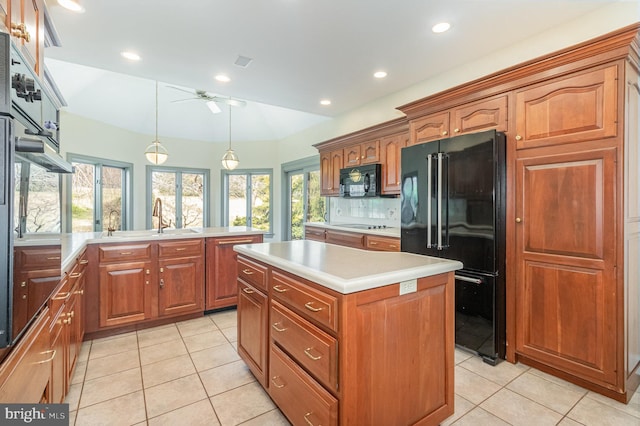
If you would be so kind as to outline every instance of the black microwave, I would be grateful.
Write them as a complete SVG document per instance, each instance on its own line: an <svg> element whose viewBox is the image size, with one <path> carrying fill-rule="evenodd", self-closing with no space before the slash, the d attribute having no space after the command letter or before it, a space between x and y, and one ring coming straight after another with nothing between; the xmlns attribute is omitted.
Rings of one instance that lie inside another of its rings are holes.
<svg viewBox="0 0 640 426"><path fill-rule="evenodd" d="M381 164L370 164L366 165L341 169L340 174L340 197L369 197L380 196Z"/></svg>

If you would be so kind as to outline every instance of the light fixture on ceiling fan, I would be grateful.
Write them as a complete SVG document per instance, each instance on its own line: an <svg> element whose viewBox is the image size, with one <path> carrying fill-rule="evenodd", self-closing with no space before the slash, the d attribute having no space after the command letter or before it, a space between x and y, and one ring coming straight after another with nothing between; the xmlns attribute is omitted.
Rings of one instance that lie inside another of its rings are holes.
<svg viewBox="0 0 640 426"><path fill-rule="evenodd" d="M225 153L222 158L222 165L224 169L229 170L233 170L239 165L239 161L238 157L231 147L231 104L229 104L229 148Z"/></svg>
<svg viewBox="0 0 640 426"><path fill-rule="evenodd" d="M80 0L57 0L58 4L63 7L67 9L77 13L82 13L86 11L82 5Z"/></svg>
<svg viewBox="0 0 640 426"><path fill-rule="evenodd" d="M172 101L172 103L176 103L195 100L200 100L205 102L207 106L214 115L221 112L219 104L225 104L230 106L243 107L247 104L245 101L229 97L227 98L213 95L203 90L190 90L174 86L166 86L174 89L195 95L195 97Z"/></svg>
<svg viewBox="0 0 640 426"><path fill-rule="evenodd" d="M158 136L158 83L156 80L155 85L155 139L145 150L145 155L147 160L155 165L159 165L164 163L168 158L168 152L165 147L161 145Z"/></svg>

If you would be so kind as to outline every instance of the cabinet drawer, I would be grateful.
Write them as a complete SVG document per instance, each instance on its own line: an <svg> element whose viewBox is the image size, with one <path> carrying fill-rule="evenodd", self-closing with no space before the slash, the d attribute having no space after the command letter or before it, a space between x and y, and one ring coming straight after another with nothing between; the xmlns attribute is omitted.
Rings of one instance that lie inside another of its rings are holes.
<svg viewBox="0 0 640 426"><path fill-rule="evenodd" d="M36 248L32 247L24 248L16 248L15 253L17 257L16 261L20 269L24 271L28 270L45 269L60 269L61 259L61 249L60 245L49 247Z"/></svg>
<svg viewBox="0 0 640 426"><path fill-rule="evenodd" d="M326 242L329 243L355 248L364 248L364 235L359 233L345 232L330 230L326 230Z"/></svg>
<svg viewBox="0 0 640 426"><path fill-rule="evenodd" d="M314 289L290 277L273 270L271 278L272 297L311 321L317 324L323 325L334 331L337 331L337 315L338 301L336 297L327 294Z"/></svg>
<svg viewBox="0 0 640 426"><path fill-rule="evenodd" d="M55 317L65 302L70 298L71 294L71 281L66 273L61 280L59 285L54 291L51 298L49 300L49 308L52 315Z"/></svg>
<svg viewBox="0 0 640 426"><path fill-rule="evenodd" d="M366 248L370 250L385 251L391 251L400 252L400 238L395 238L379 237L367 235L365 239L365 244Z"/></svg>
<svg viewBox="0 0 640 426"><path fill-rule="evenodd" d="M99 248L99 262L105 262L123 261L142 260L149 259L151 256L151 243L143 243L141 244L115 245L101 245Z"/></svg>
<svg viewBox="0 0 640 426"><path fill-rule="evenodd" d="M251 261L244 257L238 256L237 261L237 268L238 278L239 278L263 290L267 290L266 278L267 274L267 267Z"/></svg>
<svg viewBox="0 0 640 426"><path fill-rule="evenodd" d="M192 240L182 240L170 242L163 242L158 244L158 256L161 258L165 257L188 256L198 256L203 254L203 249L204 239L194 239Z"/></svg>
<svg viewBox="0 0 640 426"><path fill-rule="evenodd" d="M269 394L274 401L291 422L295 425L337 425L338 401L307 374L279 349L271 344L270 359L270 375Z"/></svg>
<svg viewBox="0 0 640 426"><path fill-rule="evenodd" d="M305 226L305 239L310 240L312 240L324 242L325 240L325 230L323 229L312 227Z"/></svg>
<svg viewBox="0 0 640 426"><path fill-rule="evenodd" d="M337 390L338 386L337 377L337 366L338 356L336 339L306 321L299 316L277 302L272 301L270 316L271 320L271 337L277 343L301 365L319 381L330 389Z"/></svg>

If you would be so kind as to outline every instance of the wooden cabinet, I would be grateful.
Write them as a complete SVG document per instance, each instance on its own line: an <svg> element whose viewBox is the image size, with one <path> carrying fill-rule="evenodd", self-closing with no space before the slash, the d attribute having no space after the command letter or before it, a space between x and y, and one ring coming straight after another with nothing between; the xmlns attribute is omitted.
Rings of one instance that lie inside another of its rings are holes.
<svg viewBox="0 0 640 426"><path fill-rule="evenodd" d="M400 246L400 238L369 235L365 235L365 248L369 250L380 251L388 251L399 252L401 247Z"/></svg>
<svg viewBox="0 0 640 426"><path fill-rule="evenodd" d="M203 311L204 307L204 239L199 239L158 243L158 269L159 289L158 302L159 306L158 311L159 316L172 315L197 311Z"/></svg>
<svg viewBox="0 0 640 426"><path fill-rule="evenodd" d="M391 237L346 231L341 231L333 229L328 229L311 225L305 225L305 239L313 240L355 248L379 251L400 251L400 237Z"/></svg>
<svg viewBox="0 0 640 426"><path fill-rule="evenodd" d="M618 65L609 66L556 79L517 91L515 95L516 103L516 143L518 149L602 139L616 136L618 124L618 95Z"/></svg>
<svg viewBox="0 0 640 426"><path fill-rule="evenodd" d="M305 239L318 241L325 242L326 236L325 230L324 228L316 227L305 224Z"/></svg>
<svg viewBox="0 0 640 426"><path fill-rule="evenodd" d="M440 112L442 113L432 114L410 121L410 136L409 145L414 145L451 137L449 136L450 118L450 112Z"/></svg>
<svg viewBox="0 0 640 426"><path fill-rule="evenodd" d="M381 192L386 195L396 194L400 194L401 186L401 149L408 145L409 137L407 133L402 133L382 138L380 142L380 150L381 154L380 158L382 163Z"/></svg>
<svg viewBox="0 0 640 426"><path fill-rule="evenodd" d="M343 149L320 152L320 163L321 185L321 196L339 195L340 186L340 171L343 167Z"/></svg>
<svg viewBox="0 0 640 426"><path fill-rule="evenodd" d="M25 334L16 345L8 356L0 365L0 402L5 403L40 403L46 401L46 391L50 376L52 360L56 354L50 345L49 325L50 317L49 310L46 306L38 315L35 321Z"/></svg>
<svg viewBox="0 0 640 426"><path fill-rule="evenodd" d="M38 75L42 75L42 70L44 54L44 19L43 4L42 0L10 0L8 3L10 10L7 16L9 21L6 28L9 28L14 42L29 64L32 70Z"/></svg>
<svg viewBox="0 0 640 426"><path fill-rule="evenodd" d="M359 233L339 231L331 229L326 229L326 235L325 242L354 248L364 248L364 235Z"/></svg>
<svg viewBox="0 0 640 426"><path fill-rule="evenodd" d="M238 279L237 287L238 313L237 317L238 325L238 352L241 357L246 363L259 382L265 387L267 387L267 374L268 310L268 303L266 293L251 285L242 279Z"/></svg>
<svg viewBox="0 0 640 426"><path fill-rule="evenodd" d="M380 140L374 140L344 148L343 159L343 167L346 168L361 165L379 163L380 161Z"/></svg>
<svg viewBox="0 0 640 426"><path fill-rule="evenodd" d="M292 424L437 424L453 413L454 330L453 273L417 279L416 293L399 296L399 284L348 294L341 294L277 268L264 265L267 269L268 291L266 295L240 278L240 301L238 307L239 339L245 339L254 356L248 357L244 342L239 340L238 351L271 397ZM265 355L268 361L265 370L256 370L256 359L262 360ZM419 390L398 395L398 382L405 388ZM414 328L416 321L430 326ZM269 314L265 315L262 310L267 303ZM259 302L249 299L260 294ZM416 317L417 313L427 317Z"/></svg>
<svg viewBox="0 0 640 426"><path fill-rule="evenodd" d="M238 292L237 283L238 274L237 273L236 254L233 249L234 245L243 244L260 243L264 241L262 235L249 235L245 236L241 236L214 238L206 238L206 303L205 307L207 310L236 305L238 301L237 296Z"/></svg>

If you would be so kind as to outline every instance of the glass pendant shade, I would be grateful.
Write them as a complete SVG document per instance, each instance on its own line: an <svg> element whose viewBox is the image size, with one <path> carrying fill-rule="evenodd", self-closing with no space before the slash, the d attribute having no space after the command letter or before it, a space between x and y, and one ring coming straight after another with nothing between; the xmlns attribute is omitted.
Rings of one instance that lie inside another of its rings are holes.
<svg viewBox="0 0 640 426"><path fill-rule="evenodd" d="M156 165L163 164L168 158L168 151L162 146L157 139L146 148L145 153L146 159L150 162Z"/></svg>
<svg viewBox="0 0 640 426"><path fill-rule="evenodd" d="M234 170L239 164L239 160L237 156L233 150L232 149L228 149L225 153L222 158L222 166L227 170Z"/></svg>
<svg viewBox="0 0 640 426"><path fill-rule="evenodd" d="M81 0L58 0L58 3L63 7L74 12L79 13L83 13L85 10L80 1Z"/></svg>

